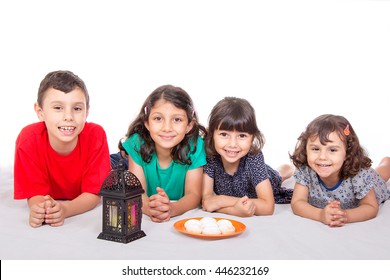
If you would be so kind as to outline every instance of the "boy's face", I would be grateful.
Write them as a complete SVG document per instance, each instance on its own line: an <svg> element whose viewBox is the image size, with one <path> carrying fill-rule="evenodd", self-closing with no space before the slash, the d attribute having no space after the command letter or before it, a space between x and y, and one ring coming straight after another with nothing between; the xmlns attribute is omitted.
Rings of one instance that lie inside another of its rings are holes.
<svg viewBox="0 0 390 280"><path fill-rule="evenodd" d="M50 144L55 151L61 154L69 154L76 147L79 135L84 127L88 113L86 105L86 100L84 92L80 88L76 87L75 89L67 93L51 88L46 91L41 107L37 104L35 104L35 110L40 121L44 121L47 127Z"/></svg>

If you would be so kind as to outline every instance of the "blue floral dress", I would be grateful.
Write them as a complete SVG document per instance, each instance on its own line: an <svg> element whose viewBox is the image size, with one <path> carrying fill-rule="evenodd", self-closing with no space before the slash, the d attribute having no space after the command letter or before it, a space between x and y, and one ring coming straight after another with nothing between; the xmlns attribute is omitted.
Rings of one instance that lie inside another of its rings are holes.
<svg viewBox="0 0 390 280"><path fill-rule="evenodd" d="M309 195L308 202L312 205L319 208L324 208L328 203L328 201L338 200L341 204L341 209L347 209L356 208L359 204L360 199L364 198L371 189L374 188L378 204L383 202L390 198L390 190L387 189L386 183L373 168L365 169L360 170L358 174L353 177L343 180L331 188L326 187L317 174L308 166L302 166L304 167L298 168L294 176L296 182L309 188Z"/></svg>

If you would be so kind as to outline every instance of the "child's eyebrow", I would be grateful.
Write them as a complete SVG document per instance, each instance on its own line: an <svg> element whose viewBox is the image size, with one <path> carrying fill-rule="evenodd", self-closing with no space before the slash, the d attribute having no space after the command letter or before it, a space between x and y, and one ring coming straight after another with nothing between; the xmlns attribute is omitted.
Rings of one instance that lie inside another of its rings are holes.
<svg viewBox="0 0 390 280"><path fill-rule="evenodd" d="M75 105L80 105L85 106L86 104L86 102L76 102L72 104Z"/></svg>
<svg viewBox="0 0 390 280"><path fill-rule="evenodd" d="M80 107L87 108L86 104L87 103L83 101L77 102L72 102L71 104L67 104L67 103L60 100L55 100L48 103L48 106L60 106L64 107L68 106L73 107Z"/></svg>

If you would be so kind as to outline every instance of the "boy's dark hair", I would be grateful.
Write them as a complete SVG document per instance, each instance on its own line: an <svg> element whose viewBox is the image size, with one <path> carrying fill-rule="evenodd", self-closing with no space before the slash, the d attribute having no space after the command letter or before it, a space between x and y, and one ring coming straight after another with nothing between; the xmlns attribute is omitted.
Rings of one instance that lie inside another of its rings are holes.
<svg viewBox="0 0 390 280"><path fill-rule="evenodd" d="M256 120L255 110L247 100L234 97L226 97L219 101L213 108L209 116L208 132L205 141L206 150L207 156L213 156L217 155L215 148L213 136L215 130L221 130L245 132L254 135L254 140L250 152L254 154L260 152L264 145L265 140L263 135L258 128Z"/></svg>
<svg viewBox="0 0 390 280"><path fill-rule="evenodd" d="M188 93L181 88L170 85L163 85L154 90L147 98L142 106L138 115L130 125L126 134L126 139L135 133L139 134L143 141L140 146L140 151L138 151L145 162L150 162L155 149L154 141L152 139L149 132L144 124L148 119L152 108L156 102L162 99L172 104L177 108L185 110L189 124L192 120L193 124L192 129L188 132L184 138L177 146L172 149L171 154L174 161L184 164L192 164L189 155L191 149L190 144L193 140L194 152L196 151L197 140L199 136L204 136L206 133L206 129L198 122L198 118L191 98ZM123 153L127 154L120 141L118 146L123 157Z"/></svg>
<svg viewBox="0 0 390 280"><path fill-rule="evenodd" d="M309 124L304 132L302 132L298 139L298 141L293 154L289 156L296 167L300 167L304 165L308 165L306 148L308 139L319 137L320 143L324 145L329 141L330 143L329 136L332 132L336 132L346 147L346 158L340 171L340 178L343 180L354 176L362 169L366 169L370 167L372 163L371 159L367 155L365 150L360 146L358 138L352 126L345 117L336 115L325 114L316 118L311 122Z"/></svg>
<svg viewBox="0 0 390 280"><path fill-rule="evenodd" d="M40 107L42 107L42 103L46 92L49 88L53 88L61 91L67 93L73 90L77 87L81 89L84 93L86 100L86 106L89 110L89 96L88 91L85 84L82 79L70 71L64 70L59 70L48 73L45 77L41 82L39 87L38 92L37 102Z"/></svg>

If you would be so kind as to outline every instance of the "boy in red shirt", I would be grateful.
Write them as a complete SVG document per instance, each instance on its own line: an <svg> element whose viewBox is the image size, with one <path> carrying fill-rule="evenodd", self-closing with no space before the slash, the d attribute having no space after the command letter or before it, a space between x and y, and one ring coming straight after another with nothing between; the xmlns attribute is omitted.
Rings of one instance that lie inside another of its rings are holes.
<svg viewBox="0 0 390 280"><path fill-rule="evenodd" d="M47 74L40 84L35 110L40 122L31 124L22 129L16 141L14 172L14 199L27 199L30 210L29 222L32 227L38 227L45 223L54 226L62 226L65 218L86 212L96 207L100 200L98 193L102 183L110 171L110 159L106 135L104 129L96 124L86 122L89 109L89 94L83 81L70 71L55 71Z"/></svg>

